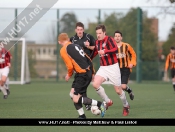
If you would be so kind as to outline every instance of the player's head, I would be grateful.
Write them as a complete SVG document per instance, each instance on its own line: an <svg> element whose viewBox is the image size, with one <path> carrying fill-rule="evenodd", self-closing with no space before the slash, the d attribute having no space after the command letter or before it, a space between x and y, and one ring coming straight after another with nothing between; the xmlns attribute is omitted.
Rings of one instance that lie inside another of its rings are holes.
<svg viewBox="0 0 175 132"><path fill-rule="evenodd" d="M171 54L175 54L175 47L173 46L169 48L171 49L170 50Z"/></svg>
<svg viewBox="0 0 175 132"><path fill-rule="evenodd" d="M80 22L77 22L76 24L75 31L78 37L82 37L83 36L84 28L84 24Z"/></svg>
<svg viewBox="0 0 175 132"><path fill-rule="evenodd" d="M116 30L114 33L114 40L118 43L120 43L122 40L122 33L120 31Z"/></svg>
<svg viewBox="0 0 175 132"><path fill-rule="evenodd" d="M106 29L105 25L100 24L100 25L97 26L95 30L96 30L96 35L98 40L103 40L106 35Z"/></svg>
<svg viewBox="0 0 175 132"><path fill-rule="evenodd" d="M69 35L68 37L67 33L61 33L60 35L59 33L58 39L58 43L62 45L64 45L68 40L69 42Z"/></svg>

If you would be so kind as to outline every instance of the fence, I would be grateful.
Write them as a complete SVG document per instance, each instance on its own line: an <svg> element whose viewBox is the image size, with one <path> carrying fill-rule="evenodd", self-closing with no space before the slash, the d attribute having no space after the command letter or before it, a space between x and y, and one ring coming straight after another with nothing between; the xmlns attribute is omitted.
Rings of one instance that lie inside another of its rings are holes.
<svg viewBox="0 0 175 132"><path fill-rule="evenodd" d="M70 37L76 33L74 31L76 22L80 21L84 23L85 27L85 32L92 34L96 38L95 30L95 26L101 23L105 24L107 28L107 34L112 37L115 30L120 30L123 34L123 41L129 43L134 49L137 53L137 67L133 69L130 79L139 82L143 80L162 80L165 59L165 55L168 53L163 54L162 44L168 40L168 36L172 29L175 22L175 17L172 17L172 14L164 13L162 7L157 7L147 8L143 8L121 9L52 9L47 12L28 32L26 32L24 36L21 36L22 33L18 33L17 37L22 37L26 39L27 48L28 52L28 59L31 81L41 81L45 82L50 81L58 81L63 80L66 73L66 69L62 60L59 55L59 51L60 47L57 43L57 35L62 32L66 32ZM13 56L12 63L12 67L9 75L11 80L18 80L21 78L20 73L20 59L21 53L20 45L15 46L10 50ZM12 9L0 8L0 31L3 31L8 24L11 23L14 18L24 10L22 9ZM98 69L99 65L98 56L93 62L96 70ZM0 34L0 38L4 38L9 34L7 33L5 34Z"/></svg>

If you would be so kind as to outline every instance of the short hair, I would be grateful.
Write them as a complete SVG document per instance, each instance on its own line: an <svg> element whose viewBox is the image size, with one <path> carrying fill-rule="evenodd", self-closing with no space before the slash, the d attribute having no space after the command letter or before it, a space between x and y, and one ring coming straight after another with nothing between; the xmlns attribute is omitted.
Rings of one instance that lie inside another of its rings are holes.
<svg viewBox="0 0 175 132"><path fill-rule="evenodd" d="M114 33L114 37L115 35L115 33L119 33L121 36L122 38L122 32L121 32L118 30L117 29Z"/></svg>
<svg viewBox="0 0 175 132"><path fill-rule="evenodd" d="M175 47L173 46L170 47L171 50L175 50Z"/></svg>
<svg viewBox="0 0 175 132"><path fill-rule="evenodd" d="M94 29L97 30L102 29L103 32L106 32L106 28L105 25L101 24L100 24Z"/></svg>
<svg viewBox="0 0 175 132"><path fill-rule="evenodd" d="M84 29L84 24L82 22L77 22L76 25L76 27L74 28L81 27Z"/></svg>
<svg viewBox="0 0 175 132"><path fill-rule="evenodd" d="M59 33L58 40L59 41L69 41L69 37L67 33L61 33L60 35Z"/></svg>

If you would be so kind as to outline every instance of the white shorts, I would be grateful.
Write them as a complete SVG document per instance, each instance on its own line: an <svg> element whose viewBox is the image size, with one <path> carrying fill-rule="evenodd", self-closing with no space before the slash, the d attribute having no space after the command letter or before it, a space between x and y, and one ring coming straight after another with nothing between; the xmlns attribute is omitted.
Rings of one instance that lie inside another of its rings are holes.
<svg viewBox="0 0 175 132"><path fill-rule="evenodd" d="M9 71L9 67L7 66L3 68L0 68L0 80L2 76L4 76L8 77Z"/></svg>
<svg viewBox="0 0 175 132"><path fill-rule="evenodd" d="M98 75L106 79L106 82L108 79L110 83L115 86L120 86L121 84L121 76L120 69L118 63L115 64L106 66L100 66L99 70L97 71L96 75Z"/></svg>

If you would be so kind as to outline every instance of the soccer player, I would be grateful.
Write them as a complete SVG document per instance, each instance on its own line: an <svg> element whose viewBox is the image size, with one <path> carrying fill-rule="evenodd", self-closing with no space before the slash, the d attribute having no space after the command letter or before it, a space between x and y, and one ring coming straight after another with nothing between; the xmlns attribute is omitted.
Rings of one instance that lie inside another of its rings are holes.
<svg viewBox="0 0 175 132"><path fill-rule="evenodd" d="M92 62L89 57L85 54L83 50L79 45L75 44L71 44L71 43L67 34L65 33L61 33L58 37L58 41L61 46L62 44L62 48L60 50L60 54L67 68L67 75L65 76L65 80L68 81L71 77L74 71L76 72L76 74L74 78L74 93L72 97L73 102L76 109L79 114L79 118L82 119L86 119L82 105L82 104L87 105L98 106L101 111L101 116L103 117L106 111L106 106L103 101L103 103L99 101L91 99L87 97L85 97L81 96L85 93L86 93L87 88L91 81L92 80L93 68Z"/></svg>
<svg viewBox="0 0 175 132"><path fill-rule="evenodd" d="M169 67L171 70L171 71L172 82L174 90L175 93L175 48L173 45L170 49L170 52L167 56L165 64L165 74L167 74L167 71Z"/></svg>
<svg viewBox="0 0 175 132"><path fill-rule="evenodd" d="M10 61L11 57L11 54L4 48L0 47L0 88L4 96L3 97L4 99L8 99L7 98L10 93L10 92L6 85L5 84L8 77L9 72L9 68L11 65Z"/></svg>
<svg viewBox="0 0 175 132"><path fill-rule="evenodd" d="M77 22L75 27L75 31L76 33L72 38L71 36L70 40L72 43L73 44L77 44L82 47L85 53L90 57L91 54L95 47L95 40L93 36L89 34L84 32L84 24L80 22ZM74 90L74 82L72 85L72 88L70 92L70 96L72 99L72 97ZM90 110L91 106L89 105L85 105L86 109L86 110ZM87 93L85 93L81 96L86 97L87 97Z"/></svg>
<svg viewBox="0 0 175 132"><path fill-rule="evenodd" d="M131 88L127 85L128 83L130 74L132 70L132 68L136 66L136 54L134 50L131 46L130 44L123 42L122 41L122 33L119 31L115 31L114 34L114 40L116 41L118 49L117 52L117 56L120 69L121 75L121 85L123 90L127 91L129 95L131 100L135 99L134 98L134 95Z"/></svg>
<svg viewBox="0 0 175 132"><path fill-rule="evenodd" d="M108 97L105 92L103 87L101 85L104 81L109 80L114 86L114 88L116 92L119 96L123 104L123 116L127 116L129 113L129 105L127 100L126 99L125 92L122 90L121 85L121 78L120 69L118 64L118 60L116 54L117 50L117 46L115 41L113 38L106 35L106 29L104 25L98 25L96 28L96 33L97 37L96 44L94 51L91 57L92 59L98 54L99 54L100 60L100 67L97 72L94 78L93 85L93 86L96 90L99 96L106 101L108 105L109 104L108 101L112 102Z"/></svg>

